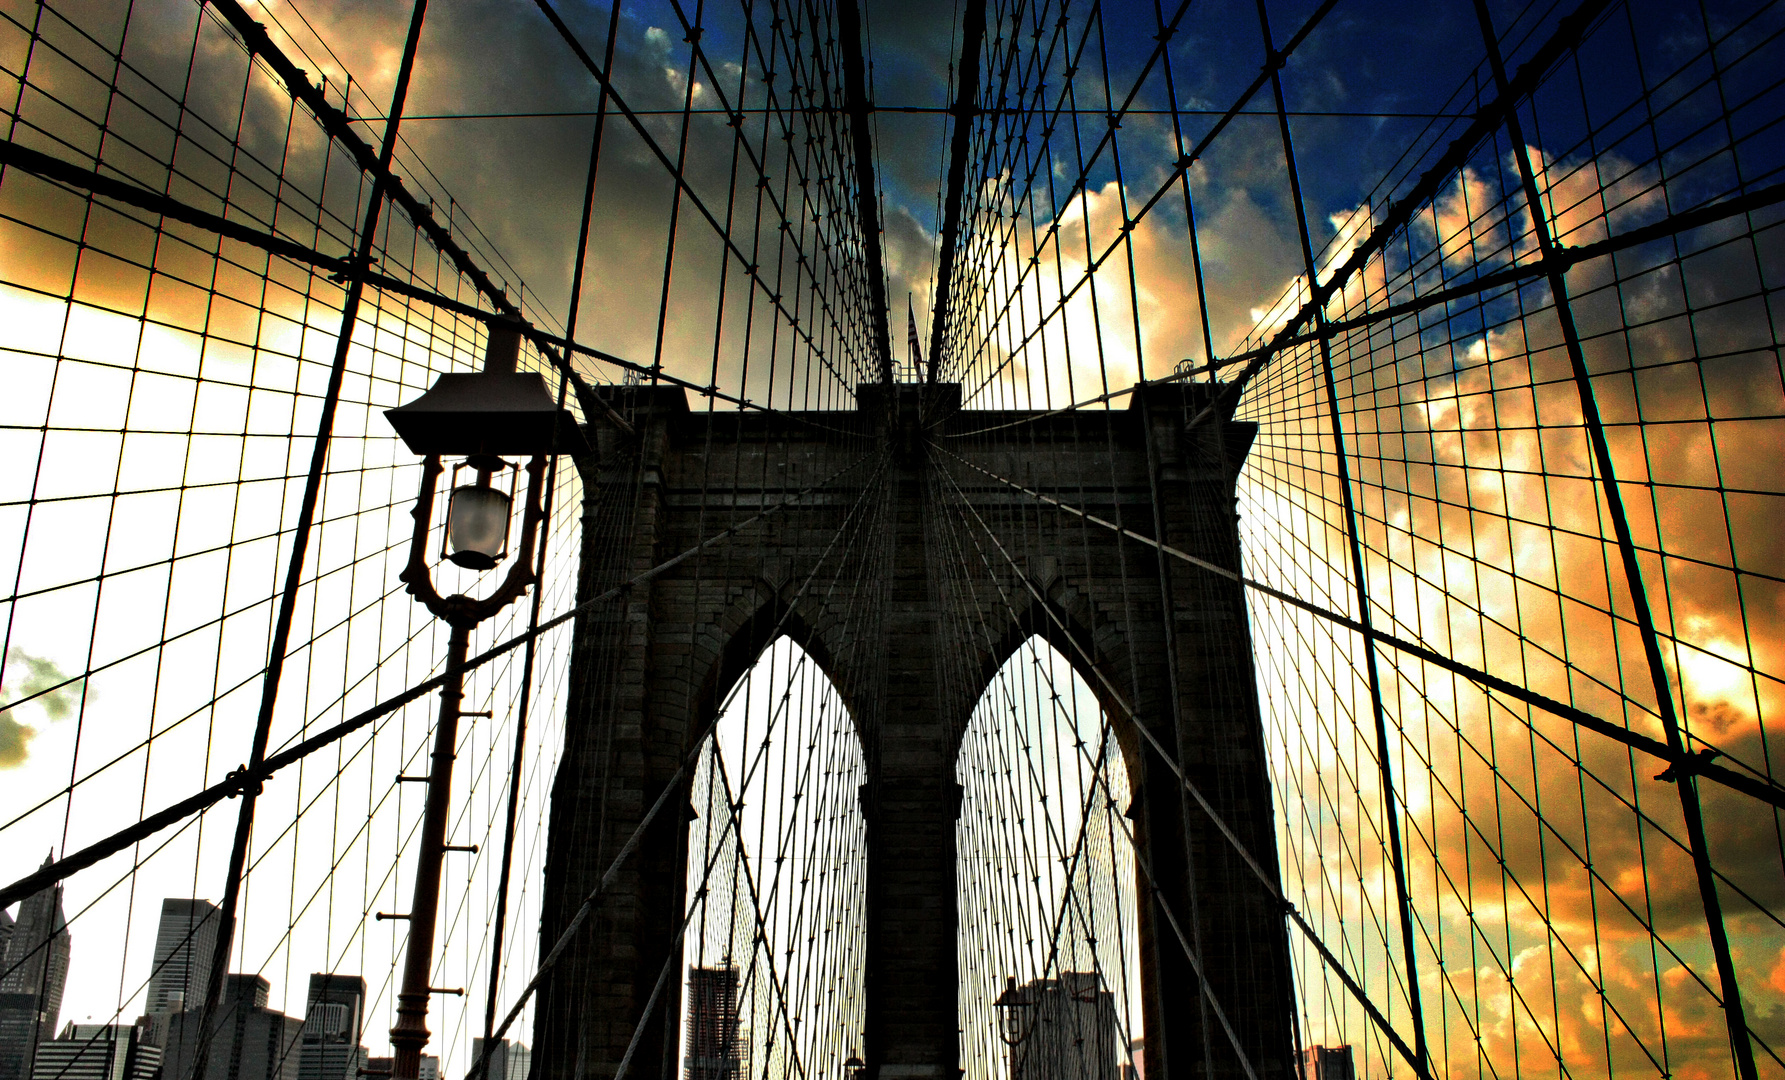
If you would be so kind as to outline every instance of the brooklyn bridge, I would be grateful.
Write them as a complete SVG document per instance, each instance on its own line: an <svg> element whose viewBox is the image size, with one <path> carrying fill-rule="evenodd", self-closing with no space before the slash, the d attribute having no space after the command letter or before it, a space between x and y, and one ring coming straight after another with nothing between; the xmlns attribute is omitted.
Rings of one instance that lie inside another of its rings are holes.
<svg viewBox="0 0 1785 1080"><path fill-rule="evenodd" d="M735 0L0 0L0 853L0 1080L1320 1080L1785 1074L1785 670L1785 5L1773 0Z"/></svg>

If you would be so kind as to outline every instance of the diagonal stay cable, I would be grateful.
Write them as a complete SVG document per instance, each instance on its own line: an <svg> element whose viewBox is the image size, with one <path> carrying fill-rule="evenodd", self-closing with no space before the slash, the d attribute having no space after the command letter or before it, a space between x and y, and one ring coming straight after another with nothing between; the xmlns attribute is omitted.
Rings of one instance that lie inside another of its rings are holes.
<svg viewBox="0 0 1785 1080"><path fill-rule="evenodd" d="M742 117L751 112L771 113L777 118L781 137L791 145L796 135L789 118L797 115L807 119L807 148L821 139L811 133L818 129L809 122L820 115L833 119L828 132L835 149L834 171L827 171L821 163L815 171L821 197L826 195L837 210L826 212L812 195L814 174L810 160L802 161L790 153L786 160L790 178L796 179L805 213L810 218L825 266L835 277L842 273L836 253L860 244L871 266L854 265L857 281L844 283L868 288L869 321L877 325L884 321L884 283L879 287L880 299L875 301L872 266L880 265L877 232L862 229L858 200L833 187L832 181L842 179L843 135L834 121L845 114L840 109L818 106L800 106L797 102L802 84L808 92L818 88L828 101L834 87L823 80L827 73L821 63L816 72L808 69L805 54L787 41L786 21L778 4L771 2L773 36L765 53L763 41L746 5L745 35L746 53L753 51L768 73L763 79L767 108L747 109L740 102L735 109L702 43L703 30L690 22L679 0L671 0L671 5L692 48L693 55L704 70L721 106L717 111L728 115L728 125L741 130ZM788 209L767 183L766 163L746 140L738 143L762 183L757 186L782 222L789 221ZM773 59L777 46L789 64L794 81L789 105L780 104ZM844 228L836 228L834 243L825 243L825 221L838 219L858 225L854 241L849 239ZM812 34L816 35L817 13L808 6L789 5L794 14L793 38L800 38L799 15L803 13L813 20ZM841 212L850 202L857 202L858 212L850 215ZM803 250L798 242L793 243L802 265L807 260ZM846 290L842 300L864 301ZM833 327L837 327L837 313L827 308ZM885 376L884 366L876 359L872 365ZM837 45L834 35L827 43ZM849 321L859 321L859 313Z"/></svg>
<svg viewBox="0 0 1785 1080"><path fill-rule="evenodd" d="M702 44L703 28L690 21L680 0L670 0L671 8L681 25L685 39L691 45L692 55L706 73L707 81L719 103L718 110L689 110L694 113L714 111L727 116L729 125L741 128L739 121L747 110L740 105L735 108L724 88L719 72L713 68L710 57ZM812 199L809 188L810 176L797 160L789 159L789 166L798 179L806 212L815 225L819 251L828 267L834 268L836 251L849 246L839 234L837 244L824 244L824 222L828 216ZM796 114L811 117L815 112L814 108L784 107L779 104L774 83L768 82L765 92L780 123L783 138L791 141L793 133L787 117ZM746 140L738 139L738 145L760 181L768 179L767 163ZM782 223L791 221L788 209L771 188L763 187L766 199ZM746 36L761 60L762 46L754 22L747 24ZM872 230L862 229L858 241L866 247L877 248L878 238ZM783 49L796 65L803 57L793 49ZM837 324L837 314L826 304L826 313L830 315L833 326ZM882 295L877 319L884 323L884 299ZM821 185L833 178L821 170L819 178ZM783 33L777 32L776 38L785 44ZM804 260L804 253L796 242L795 248ZM869 261L877 265L879 261L870 254Z"/></svg>
<svg viewBox="0 0 1785 1080"><path fill-rule="evenodd" d="M1327 305L1391 238L1409 225L1418 209L1430 201L1483 141L1491 137L1559 60L1577 47L1601 14L1610 6L1611 0L1585 0L1578 8L1560 20L1555 31L1504 85L1497 97L1475 114L1475 118L1402 197L1389 203L1382 219L1325 281L1309 281L1309 298L1286 321L1260 354L1247 363L1227 389L1193 415L1187 426L1194 427L1239 399L1252 378L1282 350L1286 342ZM1165 188L1142 208L1141 217L1164 195Z"/></svg>
<svg viewBox="0 0 1785 1080"><path fill-rule="evenodd" d="M1074 515L1176 558L1362 635L1370 641L1386 645L1490 689L1546 711L1661 760L1676 772L1688 770L1772 805L1785 808L1785 788L1709 762L1699 753L1676 754L1663 742L1619 726L1593 714L1544 695L1400 637L1366 626L1358 621L1111 522L991 472L946 449L936 448L970 469L1052 507Z"/></svg>
<svg viewBox="0 0 1785 1080"><path fill-rule="evenodd" d="M0 163L208 230L297 262L316 266L334 273L344 273L352 262L349 256L335 256L304 246L279 235L254 229L128 182L107 176L8 140L0 139ZM509 317L376 271L366 271L362 276L364 284L483 322ZM650 375L651 367L528 324L521 324L516 329L551 359L556 349L581 354L636 374ZM767 411L769 407L745 397L663 372L658 378L704 397L729 403L745 410ZM569 370L568 375L586 409L591 404L617 426L630 434L632 426L596 395L580 374ZM778 412L782 416L816 429L826 427L800 412Z"/></svg>
<svg viewBox="0 0 1785 1080"><path fill-rule="evenodd" d="M712 228L727 250L735 257L756 286L831 374L845 386L852 382L836 368L822 346L800 322L798 316L787 309L780 293L762 278L757 264L753 263L728 233L721 222L679 171L611 81L610 77L587 51L553 6L549 0L535 0L536 4L598 84L607 88L614 105L628 121L652 153L667 170L677 187Z"/></svg>
<svg viewBox="0 0 1785 1080"><path fill-rule="evenodd" d="M329 102L323 89L311 82L306 71L298 67L270 37L264 25L250 17L238 0L208 0L222 15L251 57L256 55L272 69L292 97L305 105L333 140L343 145L362 172L384 185L386 198L398 205L438 251L447 256L458 273L469 280L507 319L522 320L522 311L455 239L449 226L442 225L433 214L431 202L423 203L352 127L353 120ZM564 371L577 387L580 396L594 396L593 390L563 357L548 352L550 361ZM370 264L359 267L369 279Z"/></svg>
<svg viewBox="0 0 1785 1080"><path fill-rule="evenodd" d="M1150 861L1136 844L1127 823L1121 825L1154 892L1153 898L1167 918L1200 984L1202 995L1221 1026L1248 1080L1258 1080L1257 1070L1216 995L1205 972L1201 956L1186 937L1151 871ZM1092 765L1092 783L1086 795L1081 821L1090 821L1098 785L1102 785L1113 807L1114 795L1103 772L1089 756L1081 739L1078 744L1079 753ZM994 568L982 545L974 538L974 548L1006 611L1013 619L1021 617ZM1053 965L1061 936L1060 923L1066 917L1068 904L1063 903L1056 921L1047 966ZM1099 757L1106 751L1113 728L1112 718L1104 711L1101 727ZM962 511L971 511L989 537L991 531L967 501L965 493L950 480ZM1075 865L1086 843L1087 832L1082 829L1072 857ZM1066 877L1070 882L1074 875L1070 870ZM999 543L999 552L1008 555ZM967 513L960 514L965 524ZM1089 666L1091 658L1083 657ZM1052 839L1051 822L1048 834Z"/></svg>
<svg viewBox="0 0 1785 1080"><path fill-rule="evenodd" d="M1601 240L1573 247L1558 246L1549 254L1481 275L1470 281L1345 318L1326 320L1321 329L1295 334L1281 341L1238 352L1197 367L1189 367L1148 381L1152 385L1182 382L1272 354L1404 317L1498 288L1546 276L1553 270L1567 270L1579 264L1767 208L1785 201L1785 181L1707 204ZM943 433L944 438L962 438L1017 426L1105 404L1136 392L1137 384L1089 397L1055 409L1034 411L1013 420L957 432Z"/></svg>
<svg viewBox="0 0 1785 1080"><path fill-rule="evenodd" d="M1116 239L1094 259L1088 260L1084 270L1069 289L1063 289L1052 311L1042 316L1035 328L1010 350L1010 357L981 380L974 393L994 379L1014 358L1053 319L1129 237L1135 227L1165 198L1237 116L1246 115L1246 107L1338 2L1326 0L1303 23L1281 50L1277 50L1249 85L1189 152L1180 155L1154 194L1122 226ZM1110 130L1101 138L1068 193L1069 200L1088 180L1090 171L1107 140L1114 139L1114 131L1139 92L1141 83L1175 32L1188 5L1186 0L1158 37L1159 43L1119 110L1109 114ZM1034 241L1033 248L1037 255L1058 233L1062 223L1057 213L1042 237ZM1024 266L1010 292L1012 298L1021 292L1024 279L1037 264L1032 260ZM988 331L1003 322L1012 304L1007 300L1003 308L988 321Z"/></svg>
<svg viewBox="0 0 1785 1080"><path fill-rule="evenodd" d="M221 781L0 889L0 907L5 907L129 847L141 839L220 802L260 786L274 774L444 685L449 676L441 674L416 684L386 700L265 759L259 768L234 770ZM471 671L626 593L820 490L878 456L865 455L819 482L801 490L590 599L467 660L463 670Z"/></svg>
<svg viewBox="0 0 1785 1080"><path fill-rule="evenodd" d="M672 793L678 791L681 779L705 748L706 742L716 729L732 698L744 684L740 680L703 729L691 739L691 749L684 754L675 772L665 782L662 790L565 927L486 1045L486 1049L467 1071L467 1077L475 1077L483 1067L491 1050L519 1017L528 1002L554 968L628 858L636 851L655 818L667 803ZM864 486L850 512L814 563L813 568L777 620L776 631L782 626L836 547L837 543L855 522L875 478L885 469L885 455L875 455L882 465Z"/></svg>
<svg viewBox="0 0 1785 1080"><path fill-rule="evenodd" d="M980 50L986 26L986 0L966 0L962 29L962 44L956 71L958 85L947 171L944 219L939 239L940 249L935 277L931 332L925 381L932 385L936 382L950 311L950 302L960 244L961 217L968 154L980 90Z"/></svg>
<svg viewBox="0 0 1785 1080"><path fill-rule="evenodd" d="M763 903L756 877L752 871L740 817L735 808L741 805L740 797L733 791L728 771L715 744L714 766L732 811L725 814L738 850L737 859L748 894L757 940L762 946L761 953L766 959L767 977L784 1026L793 1016L788 1006L785 974L777 970L766 922L763 915ZM806 1074L806 1067L798 1052L797 1044L790 1041L789 1049L796 1072L802 1079ZM764 734L764 744L757 750L756 761L766 760L770 727ZM755 967L759 958L752 956L751 969ZM792 610L789 604L789 611L782 614L783 621ZM751 973L747 968L746 981Z"/></svg>
<svg viewBox="0 0 1785 1080"><path fill-rule="evenodd" d="M696 912L700 910L706 900L713 871L725 849L716 845L706 863L699 886L688 904L684 917L670 943L664 965L655 983L612 1079L623 1080L629 1070L644 1032L660 1001L670 976L677 968L683 953L683 940ZM477 1060L467 1075L475 1078L486 1064L490 1053L487 1049ZM486 1038L485 1045L490 1046L493 1040Z"/></svg>
<svg viewBox="0 0 1785 1080"><path fill-rule="evenodd" d="M1398 1050L1417 1076L1432 1080L1420 1059L1327 946L1244 844L1134 710L1126 698L1090 656L1037 587L995 535L951 476L947 477L958 496L1043 611L1070 644L1133 726L1195 801L1287 917L1294 922Z"/></svg>
<svg viewBox="0 0 1785 1080"><path fill-rule="evenodd" d="M1507 91L1475 113L1473 120L1403 197L1390 203L1381 222L1355 247L1347 260L1323 282L1310 283L1310 296L1245 367L1225 397L1236 399L1253 376L1283 349L1294 335L1397 233L1411 221L1414 214L1500 125L1515 106L1531 92L1557 61L1580 42L1586 32L1609 5L1611 0L1587 0L1559 22L1555 31L1509 81ZM1269 81L1272 69L1268 64L1234 108L1188 153L1177 160L1159 188L1123 226L1117 238L1088 264L1070 290L1064 290L1049 319L1116 253L1134 227L1165 197L1235 114ZM1190 427L1202 422L1227 402L1214 401L1191 418ZM1301 30L1277 55L1282 56L1294 48L1302 34ZM1040 331L1040 326L1016 345L1018 350Z"/></svg>

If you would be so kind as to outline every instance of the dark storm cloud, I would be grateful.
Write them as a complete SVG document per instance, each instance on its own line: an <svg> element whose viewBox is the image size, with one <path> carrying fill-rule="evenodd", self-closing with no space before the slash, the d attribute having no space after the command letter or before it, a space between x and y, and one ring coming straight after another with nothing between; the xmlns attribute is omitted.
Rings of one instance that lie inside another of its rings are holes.
<svg viewBox="0 0 1785 1080"><path fill-rule="evenodd" d="M426 119L440 115L585 112L594 110L597 87L533 5L484 0L430 8L404 128L406 173L476 227L499 279L523 282L540 309L561 320L566 309L593 120L587 116ZM1275 125L1262 119L1241 121L1193 174L1216 346L1227 347L1245 335L1255 307L1293 277L1299 261ZM676 196L663 164L627 122L613 115L604 139L579 338L645 362L655 355L669 212ZM948 124L942 115L887 112L876 116L874 137L881 189L892 337L903 345L905 296L912 295L925 343ZM946 106L959 35L956 6L927 0L866 6L874 98L888 105ZM664 352L692 378L705 373L718 311L721 247L714 229L685 200L677 236ZM683 104L690 50L669 4L623 6L614 75L621 94L633 110L674 112ZM387 98L407 19L406 4L335 5L308 13L342 64L373 102ZM696 115L690 127L684 172L692 189L718 217L725 213L733 139L720 117ZM1123 133L1127 185L1138 200L1156 187L1175 151L1165 120L1136 116ZM1155 265L1138 268L1143 280L1173 280L1174 305L1187 308L1188 259L1181 204L1175 198L1154 212L1156 236L1181 239L1154 245ZM1205 56L1177 61L1187 96L1225 94L1251 64ZM725 98L736 102L740 29L710 11L707 44ZM1093 33L1084 53L1111 62L1113 94L1119 101L1150 49L1113 33L1108 47ZM1250 31L1238 14L1219 9L1187 21L1188 41L1237 41ZM592 4L562 7L589 52L601 55L608 12ZM672 158L679 153L680 117L660 114L643 121L659 149ZM1105 107L1100 75L1081 70L1074 83L1074 99L1083 109ZM698 69L695 109L716 107L720 97ZM1092 167L1091 186L1102 193L1113 178L1109 154ZM735 263L728 273L727 318L742 310ZM741 213L753 213L748 165L739 181ZM733 226L732 235L746 250L757 250L751 225ZM1155 74L1136 105L1163 105ZM1049 221L1044 175L1036 176L1041 228ZM1195 330L1194 311L1165 312L1166 321ZM1056 186L1071 180L1077 163L1056 159ZM1170 360L1199 352L1172 336ZM754 120L745 129L753 145L764 142Z"/></svg>
<svg viewBox="0 0 1785 1080"><path fill-rule="evenodd" d="M778 118L765 129L761 113L746 117L742 132L770 178L762 188L746 154L738 159L736 183L732 182L734 132L713 109L762 102L759 55L742 53L737 13L709 13L705 41L711 70L697 64L685 148L680 110L688 100L691 49L669 4L623 6L615 49L613 81L620 99L640 116L642 132L615 111L603 139L578 338L644 363L658 353L659 308L664 306L662 352L671 371L706 381L722 294L726 304L719 362L735 364L743 346L737 326L749 300L738 261L759 263L765 292L791 291L800 249L819 264L814 218L830 207L804 204L805 194L788 180L795 167L810 178L833 167L798 140L783 142ZM447 204L493 273L515 291L517 278L549 320L562 320L567 306L594 119L590 116L511 115L595 111L599 87L535 6L491 1L431 7L408 105L400 167L416 187L434 196L438 214ZM331 37L359 44L343 64L367 68L369 85L394 62L387 43L399 39L407 17L403 9L335 7ZM564 12L585 48L599 59L605 46L607 12L592 6L565 5ZM681 201L667 301L664 268L676 188L660 155L682 161L689 192ZM696 201L722 226L730 215L730 236L743 255L732 259L725 291L718 288L724 244ZM810 311L811 297L788 295L783 301L815 333L828 316ZM779 215L764 197L778 198L794 220L795 232L779 236ZM776 328L759 316L750 340L760 345ZM781 101L788 101L788 61L779 56ZM500 118L441 118L494 113Z"/></svg>

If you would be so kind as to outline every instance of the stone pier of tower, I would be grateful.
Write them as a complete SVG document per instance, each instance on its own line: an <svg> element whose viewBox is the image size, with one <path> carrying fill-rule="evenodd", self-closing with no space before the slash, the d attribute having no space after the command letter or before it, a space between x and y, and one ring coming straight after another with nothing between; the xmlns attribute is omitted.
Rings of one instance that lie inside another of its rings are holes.
<svg viewBox="0 0 1785 1080"><path fill-rule="evenodd" d="M860 1047L867 1080L956 1080L961 1062L955 843L960 798L954 765L968 717L998 669L1027 638L1039 634L1076 665L1114 719L1135 800L1128 809L1145 875L1136 884L1147 1078L1243 1077L1234 1039L1263 1078L1292 1076L1291 985L1283 913L1149 742L1166 748L1268 875L1277 875L1275 835L1244 599L1239 586L1050 503L1057 502L1221 566L1240 566L1232 487L1254 429L1229 420L1185 426L1214 390L1208 383L1142 386L1126 408L1047 414L960 410L958 386L863 387L852 411L695 412L680 388L639 386L603 390L633 432L597 420L588 431L599 451L580 463L585 494L580 599L630 581L730 528L727 537L583 614L576 624L564 752L553 787L541 933L550 948L660 794L688 780L677 769L712 722L728 691L778 635L791 636L824 670L852 715L867 767L865 1030L844 1040ZM679 976L639 1028L686 911L687 794L674 790L541 989L534 1038L537 1080L611 1078L639 1030L627 1080L669 1080L678 1075ZM1186 942L1203 959L1208 995L1186 956ZM983 545L962 554L959 538L977 529Z"/></svg>

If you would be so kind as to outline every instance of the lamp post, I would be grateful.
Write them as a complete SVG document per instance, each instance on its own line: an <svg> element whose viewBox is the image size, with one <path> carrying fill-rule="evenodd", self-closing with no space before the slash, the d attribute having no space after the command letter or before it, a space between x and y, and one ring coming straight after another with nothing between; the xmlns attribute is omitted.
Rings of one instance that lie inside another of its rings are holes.
<svg viewBox="0 0 1785 1080"><path fill-rule="evenodd" d="M443 374L417 401L386 411L387 418L409 449L424 458L408 561L399 578L431 614L450 625L448 655L431 758L412 903L407 917L410 928L395 1025L389 1033L393 1050L392 1080L419 1080L421 1054L430 1039L426 1021L432 994L459 992L431 986L434 944L446 834L465 663L471 629L525 593L538 577L533 567L536 534L543 515L541 491L547 459L554 454L580 452L586 446L571 414L557 405L538 373L516 373L520 331L511 324L491 323L482 372ZM441 558L479 573L496 568L507 556L520 465L503 461L504 456L529 458L517 556L500 586L486 597L438 593L428 563L428 540L442 456L462 456L453 469Z"/></svg>
<svg viewBox="0 0 1785 1080"><path fill-rule="evenodd" d="M1014 977L1007 976L1006 986L1002 993L993 1003L994 1007L1003 1011L1002 1023L998 1035L1010 1051L1010 1080L1018 1080L1018 1048L1028 1037L1033 1024L1026 1022L1025 1012L1037 1003L1031 999L1031 994L1018 989Z"/></svg>

